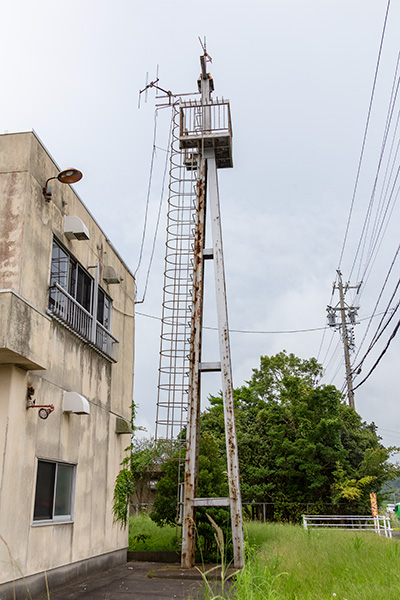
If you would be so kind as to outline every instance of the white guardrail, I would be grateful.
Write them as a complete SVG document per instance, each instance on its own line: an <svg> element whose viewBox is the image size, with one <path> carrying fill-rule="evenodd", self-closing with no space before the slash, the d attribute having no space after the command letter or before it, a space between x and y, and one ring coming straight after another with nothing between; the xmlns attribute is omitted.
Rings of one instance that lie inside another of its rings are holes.
<svg viewBox="0 0 400 600"><path fill-rule="evenodd" d="M335 528L354 531L360 530L373 531L379 535L385 535L385 537L392 537L392 531L390 517L383 515L379 515L375 517L371 516L349 515L303 515L303 526L306 530L309 528Z"/></svg>

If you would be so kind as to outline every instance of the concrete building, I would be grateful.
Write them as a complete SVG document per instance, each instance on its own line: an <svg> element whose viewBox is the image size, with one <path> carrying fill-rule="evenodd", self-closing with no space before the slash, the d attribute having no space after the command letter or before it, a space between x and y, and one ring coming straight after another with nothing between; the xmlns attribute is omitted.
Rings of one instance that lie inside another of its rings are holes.
<svg viewBox="0 0 400 600"><path fill-rule="evenodd" d="M0 135L0 600L12 598L14 587L18 598L27 598L26 585L33 595L43 592L46 572L50 586L94 569L111 566L126 560L127 532L113 522L112 503L114 483L129 440L133 379L135 281L129 270L72 188L56 178L59 169L34 133ZM52 191L45 197L43 188L51 176Z"/></svg>

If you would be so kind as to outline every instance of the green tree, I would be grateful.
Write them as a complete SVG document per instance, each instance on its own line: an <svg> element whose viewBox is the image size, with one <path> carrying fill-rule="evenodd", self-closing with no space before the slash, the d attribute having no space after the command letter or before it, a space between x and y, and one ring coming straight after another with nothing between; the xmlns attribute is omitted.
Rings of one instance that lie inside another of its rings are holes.
<svg viewBox="0 0 400 600"><path fill-rule="evenodd" d="M370 492L379 490L383 482L395 476L399 469L388 460L395 449L382 447L374 424L364 424L358 414L344 403L340 392L333 386L318 385L323 370L315 359L304 360L284 351L272 357L262 356L259 369L254 369L252 377L246 385L234 391L242 497L244 502L269 502L280 503L285 509L285 514L294 516L293 503L315 503L322 507L328 503L342 501L348 505L349 510L368 510ZM225 445L224 438L222 396L210 397L210 407L202 414L202 431L212 431L220 443L220 449L223 454ZM343 491L353 483L357 492L352 495Z"/></svg>
<svg viewBox="0 0 400 600"><path fill-rule="evenodd" d="M212 432L204 432L200 437L199 452L198 497L228 497L228 484L226 472L226 464L217 439ZM177 448L173 457L162 465L163 476L156 486L157 493L150 517L159 525L175 524L177 519L178 469L181 468L180 481L184 481L184 454L179 461L179 449ZM210 559L216 550L215 539L215 532L208 518L207 513L218 523L221 528L227 530L230 517L227 510L215 508L196 509L196 548Z"/></svg>

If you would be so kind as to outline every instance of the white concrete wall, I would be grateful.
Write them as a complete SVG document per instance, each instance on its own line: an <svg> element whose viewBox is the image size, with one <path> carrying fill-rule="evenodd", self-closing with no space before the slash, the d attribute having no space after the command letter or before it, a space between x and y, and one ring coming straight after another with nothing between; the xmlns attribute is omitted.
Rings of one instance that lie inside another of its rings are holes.
<svg viewBox="0 0 400 600"><path fill-rule="evenodd" d="M114 482L130 436L115 434L116 417L130 421L133 382L134 318L122 314L134 315L134 278L70 186L53 181L53 199L48 204L41 195L45 179L58 173L58 169L33 133L0 136L0 332L4 331L10 324L10 310L6 310L11 290L20 297L24 307L43 316L32 319L27 347L33 348L28 358L13 359L7 348L0 348L0 534L8 544L14 563L12 565L6 545L0 539L0 584L11 580L126 547L128 533L113 523L112 502ZM47 314L48 294L53 233L85 268L97 263L111 265L123 279L122 284L101 285L114 301L112 334L120 340L118 363L112 364ZM33 512L38 458L77 463L74 516L73 523L33 525ZM63 218L65 214L79 216L90 230L90 241L68 241L63 234ZM90 405L90 416L62 413L63 390L76 392L86 397ZM27 386L34 386L36 404L54 404L55 411L45 420L38 418L37 408L26 409ZM22 355L24 330L22 321L15 353ZM33 354L43 370L29 369ZM10 345L9 337L3 344L0 333L0 346ZM19 327L18 322L12 325L12 331Z"/></svg>

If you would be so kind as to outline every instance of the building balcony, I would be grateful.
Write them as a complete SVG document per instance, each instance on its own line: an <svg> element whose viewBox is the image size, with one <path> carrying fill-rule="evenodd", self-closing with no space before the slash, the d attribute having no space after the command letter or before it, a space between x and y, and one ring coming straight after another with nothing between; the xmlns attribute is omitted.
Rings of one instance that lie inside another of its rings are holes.
<svg viewBox="0 0 400 600"><path fill-rule="evenodd" d="M84 342L86 343L108 360L114 363L118 361L118 357L119 341L89 312L80 304L57 283L50 287L48 312L59 322Z"/></svg>
<svg viewBox="0 0 400 600"><path fill-rule="evenodd" d="M48 360L48 346L42 342L49 339L50 331L50 319L38 309L13 290L0 290L0 364L13 364L28 370L43 370L47 368Z"/></svg>

